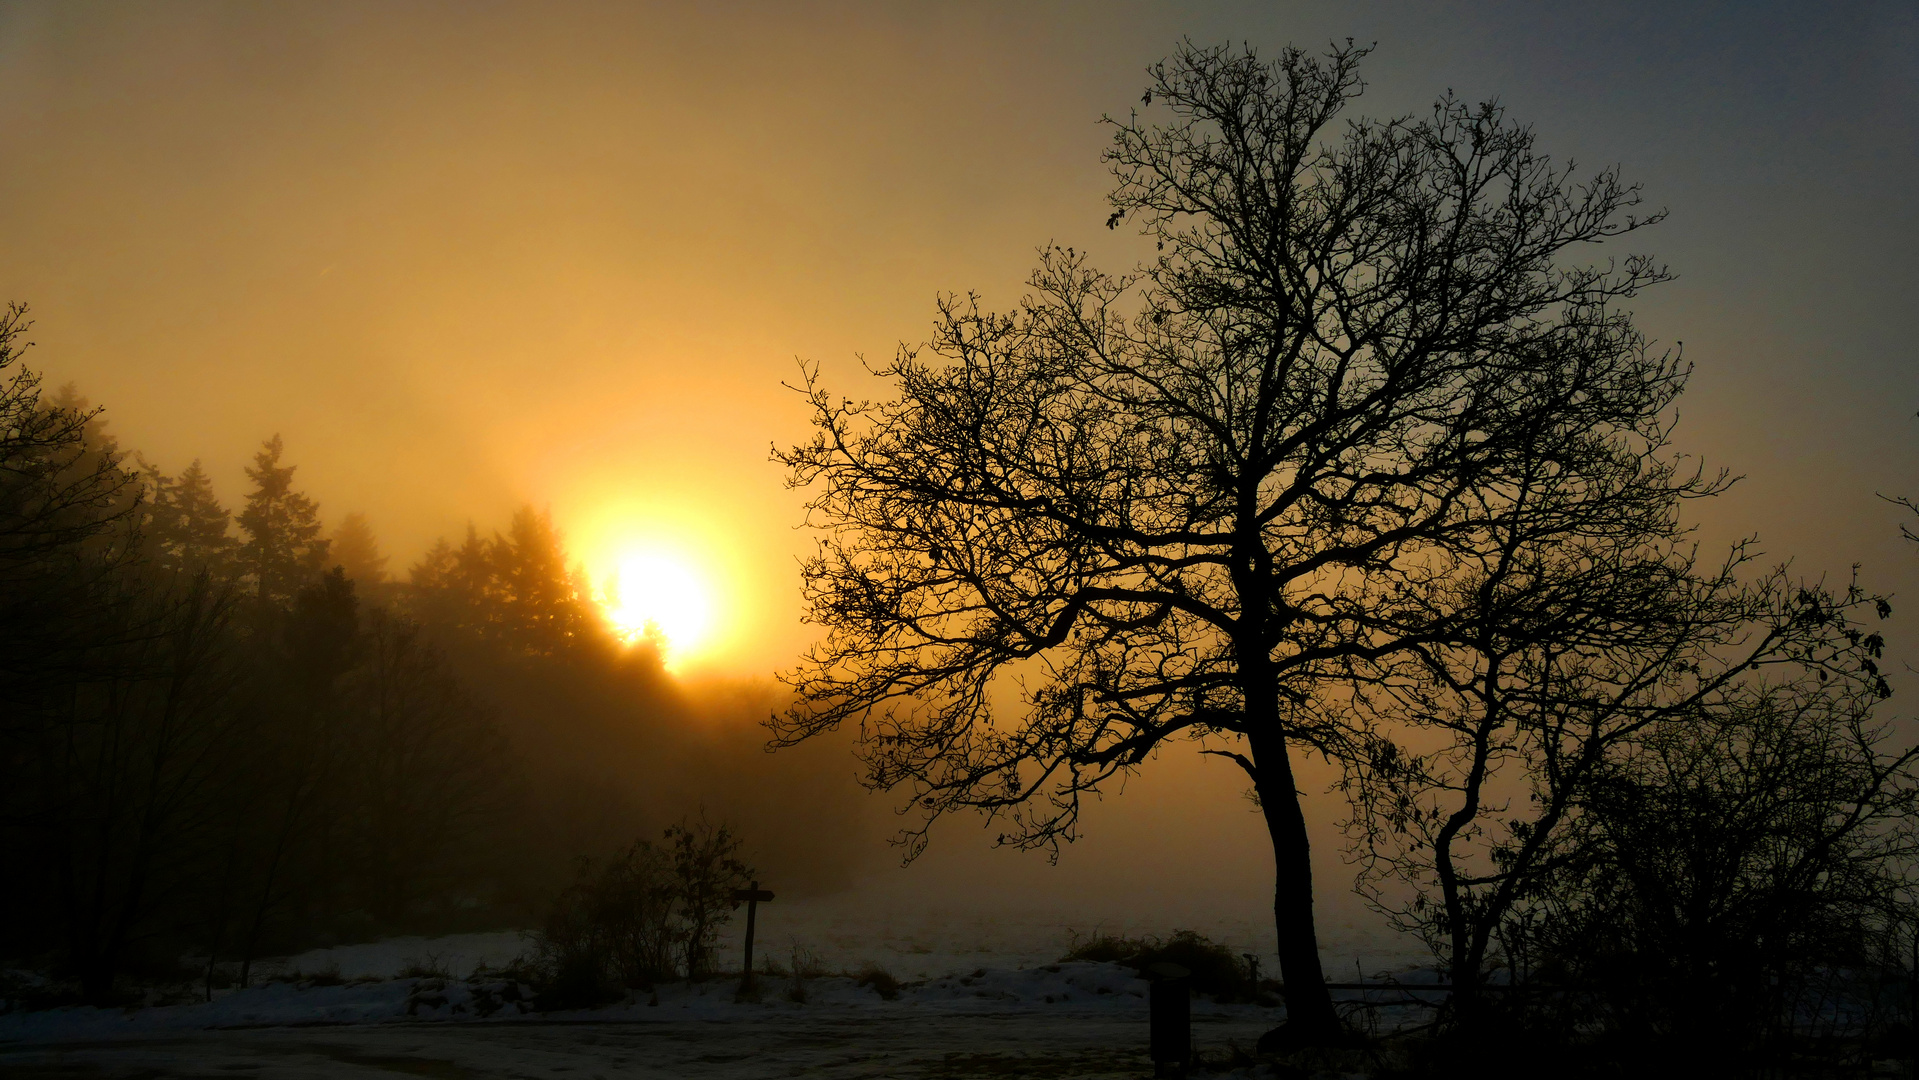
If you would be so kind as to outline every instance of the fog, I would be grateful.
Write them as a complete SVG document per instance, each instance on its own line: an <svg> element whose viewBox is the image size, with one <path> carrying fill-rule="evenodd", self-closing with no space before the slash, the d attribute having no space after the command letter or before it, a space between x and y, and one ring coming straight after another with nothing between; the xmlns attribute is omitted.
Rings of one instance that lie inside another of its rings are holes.
<svg viewBox="0 0 1919 1080"><path fill-rule="evenodd" d="M922 862L899 870L890 797L861 795L844 741L761 756L757 721L782 702L769 675L791 666L815 630L800 623L795 559L812 542L770 450L806 437L796 360L819 361L836 391L884 394L858 365L926 336L937 293L979 291L989 305L1015 302L1039 244L1073 244L1116 270L1146 254L1138 238L1105 230L1102 116L1138 100L1143 70L1183 36L1259 46L1377 39L1364 113L1413 112L1445 89L1501 99L1560 155L1621 165L1672 218L1637 240L1682 275L1638 304L1642 326L1698 364L1679 427L1682 447L1747 479L1697 514L1708 548L1757 533L1770 560L1841 580L1855 562L1869 586L1895 595L1890 668L1903 695L1918 563L1880 493L1919 495L1919 318L1910 179L1919 145L1919 21L1905 4L1858 5L1837 16L1788 5L1631 5L1571 13L1514 4L1005 5L195 4L0 4L0 297L33 305L32 364L105 406L113 433L171 474L200 458L231 508L258 444L278 432L328 525L362 511L401 574L438 538L501 527L518 506L545 507L595 581L636 543L688 552L711 579L723 632L668 680L674 738L724 742L696 784L640 750L632 776L656 827L687 802L738 821L762 864L809 893L881 888L907 902L1097 909L1169 928L1225 913L1256 919L1270 900L1271 850L1233 767L1176 745L1087 813L1083 838L1059 857L993 850L981 822L942 821ZM1344 812L1317 768L1305 773L1323 910L1358 919L1334 825ZM793 799L807 803L808 836L781 827Z"/></svg>

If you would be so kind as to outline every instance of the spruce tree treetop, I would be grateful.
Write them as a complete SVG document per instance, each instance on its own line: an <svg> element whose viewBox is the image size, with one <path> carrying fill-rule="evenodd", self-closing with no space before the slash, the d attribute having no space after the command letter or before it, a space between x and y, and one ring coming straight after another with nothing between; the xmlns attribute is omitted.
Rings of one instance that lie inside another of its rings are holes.
<svg viewBox="0 0 1919 1080"><path fill-rule="evenodd" d="M168 478L151 465L142 465L151 501L147 525L148 537L159 565L191 575L210 570L216 577L230 576L238 543L230 534L231 515L220 503L200 459L196 459L177 478Z"/></svg>
<svg viewBox="0 0 1919 1080"><path fill-rule="evenodd" d="M389 559L381 553L377 540L365 515L357 511L348 514L334 531L329 543L329 560L342 568L348 578L364 587L383 583L387 577L386 566Z"/></svg>
<svg viewBox="0 0 1919 1080"><path fill-rule="evenodd" d="M327 554L328 542L323 538L316 502L292 488L295 466L280 464L285 449L278 433L264 444L245 473L255 486L236 521L247 536L239 551L242 571L250 577L260 599L285 604L303 587L318 578Z"/></svg>
<svg viewBox="0 0 1919 1080"><path fill-rule="evenodd" d="M595 654L613 646L613 640L598 612L582 572L568 565L563 539L548 513L526 505L515 512L505 533L486 538L470 522L463 543L457 548L442 538L410 572L410 587L428 620L465 629L530 655L563 656L576 653Z"/></svg>

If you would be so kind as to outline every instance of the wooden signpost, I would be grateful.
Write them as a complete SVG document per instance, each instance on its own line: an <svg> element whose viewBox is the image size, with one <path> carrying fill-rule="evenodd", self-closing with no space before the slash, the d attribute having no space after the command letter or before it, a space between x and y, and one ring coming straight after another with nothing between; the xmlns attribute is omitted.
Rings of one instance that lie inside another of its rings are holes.
<svg viewBox="0 0 1919 1080"><path fill-rule="evenodd" d="M741 992L751 989L753 978L753 949L757 903L770 902L775 898L771 891L759 889L759 881L753 880L748 889L733 891L732 898L734 903L746 902L748 906L745 937L743 973Z"/></svg>

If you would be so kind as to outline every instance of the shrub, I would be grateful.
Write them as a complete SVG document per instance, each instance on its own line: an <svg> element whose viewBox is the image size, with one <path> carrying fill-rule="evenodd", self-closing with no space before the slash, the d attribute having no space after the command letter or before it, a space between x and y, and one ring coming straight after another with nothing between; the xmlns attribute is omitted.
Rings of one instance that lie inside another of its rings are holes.
<svg viewBox="0 0 1919 1080"><path fill-rule="evenodd" d="M737 855L743 843L726 825L711 827L702 816L695 824L684 821L666 830L667 853L670 860L679 939L688 977L696 979L704 977L719 931L731 918L734 891L747 885L753 872Z"/></svg>
<svg viewBox="0 0 1919 1080"><path fill-rule="evenodd" d="M797 1003L805 1003L807 999L807 981L822 976L826 973L816 955L809 949L795 942L791 949L790 984L786 994L788 999Z"/></svg>
<svg viewBox="0 0 1919 1080"><path fill-rule="evenodd" d="M1155 940L1146 938L1131 938L1097 933L1083 942L1076 940L1062 960L1074 962L1116 963L1138 967L1134 959L1157 944Z"/></svg>
<svg viewBox="0 0 1919 1080"><path fill-rule="evenodd" d="M398 974L400 978L428 978L451 979L453 976L443 957L437 954L428 954L423 957L407 958ZM314 977L315 985L339 985L339 973L337 967L332 972L334 982L322 984Z"/></svg>
<svg viewBox="0 0 1919 1080"><path fill-rule="evenodd" d="M558 956L543 970L534 1002L536 1008L543 1011L589 1008L609 1003L622 998L624 991L607 978L603 967L594 957L581 953L569 953Z"/></svg>
<svg viewBox="0 0 1919 1080"><path fill-rule="evenodd" d="M1190 985L1194 992L1212 995L1219 1000L1250 999L1257 993L1249 973L1232 950L1190 930L1176 930L1168 940L1146 937L1133 938L1097 934L1083 942L1075 942L1063 961L1118 963L1143 972L1150 964L1173 963L1191 972Z"/></svg>
<svg viewBox="0 0 1919 1080"><path fill-rule="evenodd" d="M745 884L752 871L736 857L741 843L725 826L714 828L703 821L682 823L666 830L664 846L641 840L608 861L580 860L575 881L558 897L536 942L546 985L541 995L542 1008L572 1008L599 1004L618 996L623 988L642 988L679 976L682 962L687 976L702 977L719 929L730 919L733 890Z"/></svg>
<svg viewBox="0 0 1919 1080"><path fill-rule="evenodd" d="M559 896L537 941L540 957L551 984L568 988L558 995L573 1003L560 1008L600 1003L620 987L644 987L674 976L673 882L659 851L642 841L613 858L599 863L582 858L574 884Z"/></svg>
<svg viewBox="0 0 1919 1080"><path fill-rule="evenodd" d="M896 1000L899 995L900 984L886 969L876 964L867 964L858 975L856 985L863 987L870 987L884 1000Z"/></svg>
<svg viewBox="0 0 1919 1080"><path fill-rule="evenodd" d="M1815 1017L1817 1022L1864 1038L1895 996L1884 988L1912 977L1900 967L1912 947L1914 865L1919 856L1919 750L1888 750L1889 730L1871 720L1872 700L1764 686L1720 708L1652 729L1630 755L1609 764L1585 797L1571 855L1537 888L1530 910L1503 929L1525 975L1580 986L1605 1030L1663 1054L1698 1052L1719 1061L1772 1058Z"/></svg>

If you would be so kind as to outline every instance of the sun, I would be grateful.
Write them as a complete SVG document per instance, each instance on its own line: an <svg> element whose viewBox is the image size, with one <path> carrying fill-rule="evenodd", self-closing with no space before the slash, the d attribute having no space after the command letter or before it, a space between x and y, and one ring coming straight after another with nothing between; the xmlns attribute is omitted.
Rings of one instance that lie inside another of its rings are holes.
<svg viewBox="0 0 1919 1080"><path fill-rule="evenodd" d="M710 638L714 627L714 608L709 587L685 562L662 553L642 552L621 556L604 588L604 608L610 624L630 641L654 634L664 641L670 657L681 658L694 653Z"/></svg>

